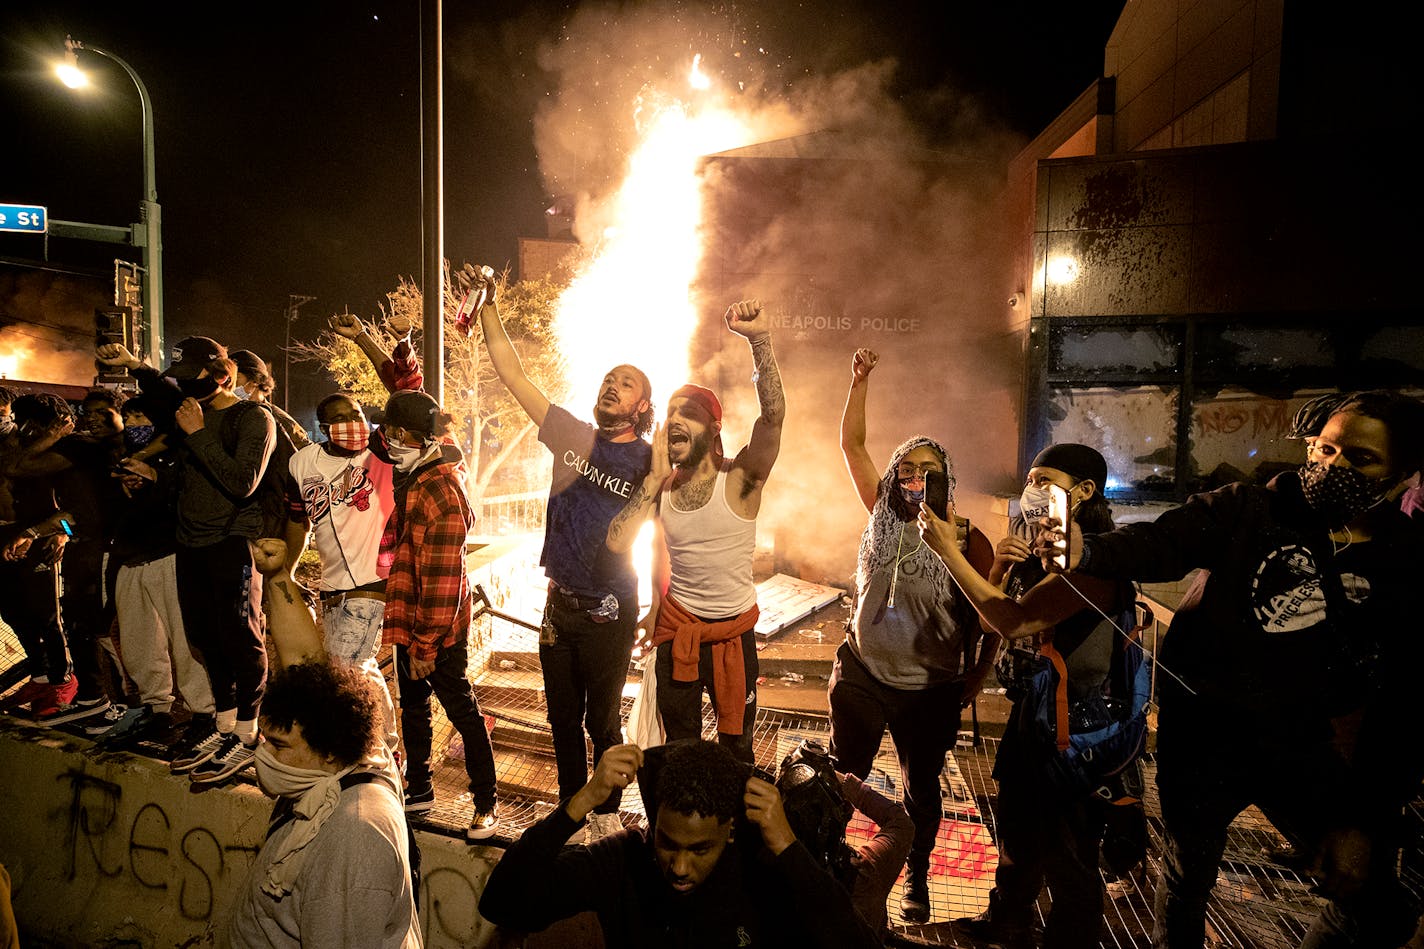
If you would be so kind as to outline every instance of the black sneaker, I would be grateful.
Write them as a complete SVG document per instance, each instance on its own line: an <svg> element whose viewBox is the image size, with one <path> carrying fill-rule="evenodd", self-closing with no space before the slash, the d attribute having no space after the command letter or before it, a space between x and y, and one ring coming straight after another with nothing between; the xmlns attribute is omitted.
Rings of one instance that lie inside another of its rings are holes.
<svg viewBox="0 0 1424 949"><path fill-rule="evenodd" d="M931 908L927 880L927 870L908 870L900 903L900 916L908 923L923 923L929 921Z"/></svg>
<svg viewBox="0 0 1424 949"><path fill-rule="evenodd" d="M83 720L106 713L112 706L107 698L100 697L95 699L79 700L60 704L52 709L37 713L34 718L35 723L48 726Z"/></svg>
<svg viewBox="0 0 1424 949"><path fill-rule="evenodd" d="M420 790L412 791L408 789L405 794L405 800L404 807L405 813L414 815L425 814L433 808L435 797L433 786Z"/></svg>
<svg viewBox="0 0 1424 949"><path fill-rule="evenodd" d="M183 737L169 749L172 755L170 769L175 774L187 773L211 759L218 750L223 736L218 732L212 719L195 717L191 719L185 730Z"/></svg>
<svg viewBox="0 0 1424 949"><path fill-rule="evenodd" d="M221 742L216 752L207 760L193 769L189 777L194 784L215 784L223 782L253 763L255 756L255 745L247 745L235 734L226 734L221 736Z"/></svg>
<svg viewBox="0 0 1424 949"><path fill-rule="evenodd" d="M992 917L990 912L986 911L978 916L959 918L954 921L955 929L968 935L977 943L1004 949L1033 949L1035 944L1027 928L1020 926L1011 926Z"/></svg>

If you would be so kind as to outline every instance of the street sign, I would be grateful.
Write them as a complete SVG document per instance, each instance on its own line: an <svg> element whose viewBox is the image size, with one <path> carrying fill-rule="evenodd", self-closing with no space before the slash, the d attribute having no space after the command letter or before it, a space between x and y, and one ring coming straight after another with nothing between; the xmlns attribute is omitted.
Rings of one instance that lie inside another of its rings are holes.
<svg viewBox="0 0 1424 949"><path fill-rule="evenodd" d="M20 232L43 233L47 230L47 211L46 207L9 204L0 204L0 231L11 232Z"/></svg>

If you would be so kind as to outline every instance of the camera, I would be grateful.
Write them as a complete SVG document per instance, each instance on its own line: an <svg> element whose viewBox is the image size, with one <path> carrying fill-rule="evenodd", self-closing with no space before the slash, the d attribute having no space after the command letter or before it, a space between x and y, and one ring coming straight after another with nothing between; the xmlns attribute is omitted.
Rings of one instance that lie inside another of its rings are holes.
<svg viewBox="0 0 1424 949"><path fill-rule="evenodd" d="M775 784L781 796L788 822L796 836L820 863L839 879L845 880L852 871L850 863L851 853L845 842L845 831L854 808L845 800L833 758L819 741L804 738L781 762Z"/></svg>

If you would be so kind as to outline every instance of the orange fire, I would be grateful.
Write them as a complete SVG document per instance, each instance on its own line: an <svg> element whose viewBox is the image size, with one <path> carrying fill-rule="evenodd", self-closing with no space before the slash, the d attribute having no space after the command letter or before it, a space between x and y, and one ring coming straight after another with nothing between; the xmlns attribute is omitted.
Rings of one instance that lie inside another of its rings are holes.
<svg viewBox="0 0 1424 949"><path fill-rule="evenodd" d="M699 312L691 292L702 256L702 186L697 163L705 155L750 144L758 138L750 112L713 91L711 80L702 72L700 53L694 60L688 80L697 92L684 100L646 86L631 107L640 142L628 157L624 179L611 196L584 209L591 218L584 232L601 234L596 252L559 300L555 327L569 362L567 373L571 398L592 397L604 373L615 364L632 363L647 372L657 397L689 379L688 348Z"/></svg>

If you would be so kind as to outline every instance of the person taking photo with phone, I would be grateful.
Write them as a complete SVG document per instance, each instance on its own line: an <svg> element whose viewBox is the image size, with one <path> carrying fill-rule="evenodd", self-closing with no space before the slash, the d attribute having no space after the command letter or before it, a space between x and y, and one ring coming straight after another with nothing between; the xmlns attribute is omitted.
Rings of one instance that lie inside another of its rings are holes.
<svg viewBox="0 0 1424 949"><path fill-rule="evenodd" d="M882 474L866 449L868 379L879 358L871 349L858 349L853 357L851 383L841 423L841 447L856 491L870 516L860 542L854 611L846 641L839 647L829 684L831 751L841 771L866 779L887 727L893 737L902 775L903 802L916 827L899 911L906 922L926 922L930 916L928 870L942 814L940 779L946 755L957 739L961 710L973 701L991 667L995 649L980 647L983 634L977 615L957 590L944 564L922 540L914 522L926 491L927 477L944 477L951 500L955 482L948 452L938 442L918 434L899 445ZM966 558L987 574L993 559L992 546L980 530L966 527Z"/></svg>
<svg viewBox="0 0 1424 949"><path fill-rule="evenodd" d="M1018 661L1025 667L1039 645L1049 643L1063 658L1070 704L1100 692L1109 670L1117 634L1111 620L1134 602L1131 583L1091 577L1074 578L1071 584L1061 575L1047 574L1028 543L1040 519L1066 507L1070 529L1087 535L1113 530L1111 512L1102 491L1108 472L1103 455L1087 445L1062 443L1043 449L1030 467L1010 534L998 544L987 580L960 552L952 522L923 506L919 514L920 537L939 558L987 625L1009 644L999 675L1013 703L992 771L998 786L996 821L1000 858L987 910L978 917L957 920L959 928L980 939L1014 947L1033 946L1031 931L1039 894L1046 879L1053 897L1044 932L1044 949L1098 946L1105 892L1099 870L1099 854L1110 803L1092 794L1053 793L1052 762L1055 746L1037 739L1024 693L1008 670ZM1015 644L1032 644L1033 651Z"/></svg>

